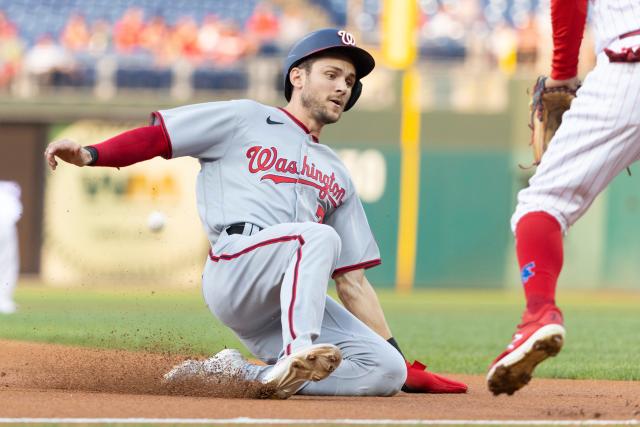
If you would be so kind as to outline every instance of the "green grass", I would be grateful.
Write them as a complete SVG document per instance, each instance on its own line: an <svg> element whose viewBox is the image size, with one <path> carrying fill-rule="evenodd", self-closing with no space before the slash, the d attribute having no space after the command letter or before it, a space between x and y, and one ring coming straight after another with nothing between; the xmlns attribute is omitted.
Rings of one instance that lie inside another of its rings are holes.
<svg viewBox="0 0 640 427"><path fill-rule="evenodd" d="M16 297L21 309L16 315L0 317L0 337L9 339L47 342L95 347L206 355L213 353L226 346L244 349L231 332L215 320L206 307L198 289L182 291L160 289L154 290L55 289L39 286L19 286ZM508 343L521 313L522 302L520 294L491 291L422 291L407 296L382 290L380 297L392 329L407 357L427 362L434 371L483 374L490 362ZM543 364L537 371L538 376L565 378L584 378L640 380L640 293L561 293L558 297L564 312L568 334L565 347L559 357Z"/></svg>

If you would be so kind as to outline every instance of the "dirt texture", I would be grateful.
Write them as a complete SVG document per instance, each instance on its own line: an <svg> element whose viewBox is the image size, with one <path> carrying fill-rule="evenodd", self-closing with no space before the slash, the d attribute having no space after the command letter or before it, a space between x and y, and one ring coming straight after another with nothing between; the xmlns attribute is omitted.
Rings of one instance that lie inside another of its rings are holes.
<svg viewBox="0 0 640 427"><path fill-rule="evenodd" d="M235 418L240 417L302 419L396 419L531 420L640 419L640 382L534 379L531 384L514 395L495 397L489 393L482 376L451 375L469 384L469 393L462 395L433 395L400 393L392 398L358 397L311 397L295 396L285 401L258 399L265 394L258 384L234 384L227 382L201 382L169 388L162 384L162 375L185 358L173 355L141 353L0 340L0 418L26 417L41 418L115 418L126 417L163 418Z"/></svg>

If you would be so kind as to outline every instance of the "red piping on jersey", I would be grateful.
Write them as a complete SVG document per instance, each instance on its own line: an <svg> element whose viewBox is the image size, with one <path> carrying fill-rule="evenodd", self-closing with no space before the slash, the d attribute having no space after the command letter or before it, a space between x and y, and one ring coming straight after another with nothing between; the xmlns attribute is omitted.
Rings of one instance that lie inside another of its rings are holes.
<svg viewBox="0 0 640 427"><path fill-rule="evenodd" d="M276 243L281 243L296 240L300 241L300 245L303 245L305 242L301 235L292 235L288 236L284 236L277 238L267 240L248 247L237 253L233 254L222 254L219 256L214 255L210 247L209 253L209 257L213 262L217 262L221 260L226 261L234 259L238 257L254 250L261 247Z"/></svg>
<svg viewBox="0 0 640 427"><path fill-rule="evenodd" d="M172 158L173 155L172 150L172 143L163 118L161 114L158 112L155 112L151 113L151 124L153 124L154 118L157 118L159 121L165 137L165 139L168 145L168 159Z"/></svg>
<svg viewBox="0 0 640 427"><path fill-rule="evenodd" d="M333 271L332 275L332 279L341 274L351 271L361 269L366 269L374 267L381 264L381 259L376 259L368 261L348 266L342 267Z"/></svg>
<svg viewBox="0 0 640 427"><path fill-rule="evenodd" d="M310 134L314 141L314 142L319 143L319 142L318 138L314 135L312 135L310 131L305 124L298 119L285 109L281 107L277 108L283 112L307 134Z"/></svg>
<svg viewBox="0 0 640 427"><path fill-rule="evenodd" d="M289 307L288 313L289 327L292 340L295 340L297 336L294 330L293 321L293 316L294 304L296 299L299 264L300 264L302 256L302 242L297 251L297 258L294 270L294 278L292 286L292 295ZM291 347L291 343L287 347L288 352L290 353Z"/></svg>
<svg viewBox="0 0 640 427"><path fill-rule="evenodd" d="M221 260L231 260L239 257L258 248L270 245L276 243L290 242L291 241L298 240L300 245L297 251L297 258L294 270L294 276L292 286L292 296L288 312L289 326L292 339L296 339L296 335L293 323L293 312L297 291L297 286L299 266L302 256L302 246L306 243L301 235L289 235L271 239L252 245L235 254L222 254L219 256L215 256L211 248L209 251L209 257L213 262L217 262ZM287 355L291 353L291 345L289 344L286 348Z"/></svg>

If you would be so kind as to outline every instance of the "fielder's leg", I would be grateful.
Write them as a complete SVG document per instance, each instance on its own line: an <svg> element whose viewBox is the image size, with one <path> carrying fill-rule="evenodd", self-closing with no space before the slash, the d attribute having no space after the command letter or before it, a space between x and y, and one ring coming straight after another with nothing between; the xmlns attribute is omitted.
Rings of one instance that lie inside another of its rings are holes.
<svg viewBox="0 0 640 427"><path fill-rule="evenodd" d="M519 193L517 207L512 219L512 225L516 238L516 248L527 305L526 309L509 346L492 364L487 376L489 389L496 395L502 393L512 394L528 383L536 366L549 357L557 354L562 347L565 335L562 314L555 304L556 283L563 264L562 234L584 214L596 197L615 176L640 157L640 111L635 104L640 97L640 77L636 64L610 64L605 55L601 53L595 70L589 74L551 143L528 187Z"/></svg>

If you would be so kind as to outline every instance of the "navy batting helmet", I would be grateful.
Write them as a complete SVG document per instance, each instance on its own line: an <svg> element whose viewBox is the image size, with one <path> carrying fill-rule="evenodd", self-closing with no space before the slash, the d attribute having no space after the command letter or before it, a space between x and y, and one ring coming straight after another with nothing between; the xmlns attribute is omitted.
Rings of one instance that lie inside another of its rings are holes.
<svg viewBox="0 0 640 427"><path fill-rule="evenodd" d="M371 72L375 66L375 62L372 56L366 51L356 46L354 37L346 31L333 28L329 28L316 31L309 34L295 44L291 49L285 61L284 68L285 98L289 101L291 97L293 87L290 81L289 76L291 69L310 57L320 53L337 52L346 56L352 61L356 71L356 81L352 89L351 95L343 110L347 111L353 106L361 94L362 86L360 80Z"/></svg>

